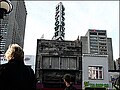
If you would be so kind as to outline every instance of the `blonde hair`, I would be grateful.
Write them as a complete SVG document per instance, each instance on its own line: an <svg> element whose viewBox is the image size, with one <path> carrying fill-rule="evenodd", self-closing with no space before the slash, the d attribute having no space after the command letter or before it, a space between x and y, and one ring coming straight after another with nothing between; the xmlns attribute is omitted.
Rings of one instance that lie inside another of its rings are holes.
<svg viewBox="0 0 120 90"><path fill-rule="evenodd" d="M8 48L8 49L5 54L5 58L8 60L15 59L20 59L21 60L22 59L23 61L24 57L24 52L22 48L17 44L10 44Z"/></svg>

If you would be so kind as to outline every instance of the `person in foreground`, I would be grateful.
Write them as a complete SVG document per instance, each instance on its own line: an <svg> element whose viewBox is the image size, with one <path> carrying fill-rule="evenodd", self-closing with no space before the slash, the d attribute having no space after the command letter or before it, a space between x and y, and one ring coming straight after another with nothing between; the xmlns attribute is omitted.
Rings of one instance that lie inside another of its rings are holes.
<svg viewBox="0 0 120 90"><path fill-rule="evenodd" d="M32 70L30 66L26 66L24 63L24 52L22 48L17 44L12 44L10 45L9 45L8 49L5 54L5 57L8 61L8 63L0 65L0 90L36 90L36 80L35 75L33 69Z"/></svg>
<svg viewBox="0 0 120 90"><path fill-rule="evenodd" d="M67 87L63 90L77 90L72 84L71 79L71 75L69 74L65 74L63 77L64 82L66 86Z"/></svg>

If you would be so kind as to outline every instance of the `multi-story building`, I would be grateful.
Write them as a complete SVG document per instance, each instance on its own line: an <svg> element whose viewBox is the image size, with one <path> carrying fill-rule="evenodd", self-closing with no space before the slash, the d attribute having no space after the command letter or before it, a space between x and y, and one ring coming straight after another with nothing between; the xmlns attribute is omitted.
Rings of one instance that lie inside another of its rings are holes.
<svg viewBox="0 0 120 90"><path fill-rule="evenodd" d="M81 39L80 39L82 43L82 52L83 54L87 53L94 54L104 55L108 55L108 68L109 70L113 70L114 68L113 56L112 43L112 39L111 38L107 38L107 34L106 30L101 30L89 29L85 36L81 36Z"/></svg>
<svg viewBox="0 0 120 90"><path fill-rule="evenodd" d="M116 59L115 64L116 70L119 70L119 63L120 63L119 59L120 58Z"/></svg>
<svg viewBox="0 0 120 90"><path fill-rule="evenodd" d="M5 16L4 15L4 19L0 19L0 62L5 63L4 60L3 55L4 57L4 54L7 49L9 44L15 43L19 44L23 49L24 41L25 28L26 22L26 16L27 14L25 4L23 0L21 1L11 1L12 5L13 5L13 9L11 13L9 15ZM4 61L1 61L2 60Z"/></svg>
<svg viewBox="0 0 120 90"><path fill-rule="evenodd" d="M49 90L56 90L55 88L57 88L57 90L63 90L64 86L64 81L62 79L63 75L68 73L72 75L73 79L73 82L75 86L78 90L81 89L82 83L82 51L81 44L79 40L75 41L70 41L52 40L38 39L37 42L36 61L35 70L37 81L39 82L38 85L39 87L37 88L49 88Z"/></svg>
<svg viewBox="0 0 120 90"><path fill-rule="evenodd" d="M26 24L26 17L27 13L26 11L25 2L23 1L24 0L20 1L14 0L16 1L11 1L12 6L13 4L13 9L11 13L9 15L5 16L4 15L4 19L1 19L0 26L0 54L4 54L6 50L7 49L9 44L14 43L16 43L19 44L22 48L24 44L25 26Z"/></svg>
<svg viewBox="0 0 120 90"><path fill-rule="evenodd" d="M5 50L5 46L7 38L8 24L8 17L7 15L4 19L0 19L1 23L0 21L0 54L4 54Z"/></svg>

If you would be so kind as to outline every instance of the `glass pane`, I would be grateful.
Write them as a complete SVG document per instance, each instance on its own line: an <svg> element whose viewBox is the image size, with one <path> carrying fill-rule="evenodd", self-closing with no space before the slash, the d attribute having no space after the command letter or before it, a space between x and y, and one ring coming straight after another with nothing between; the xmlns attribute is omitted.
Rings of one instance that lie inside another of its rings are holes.
<svg viewBox="0 0 120 90"><path fill-rule="evenodd" d="M43 69L49 69L50 62L50 58L48 57L43 57L43 62L42 60L43 64Z"/></svg>
<svg viewBox="0 0 120 90"><path fill-rule="evenodd" d="M99 78L102 79L102 71L99 71Z"/></svg>
<svg viewBox="0 0 120 90"><path fill-rule="evenodd" d="M76 60L77 62L76 58L69 58L69 69L76 69Z"/></svg>
<svg viewBox="0 0 120 90"><path fill-rule="evenodd" d="M68 69L68 58L62 57L61 60L61 69Z"/></svg>
<svg viewBox="0 0 120 90"><path fill-rule="evenodd" d="M59 57L52 57L51 59L52 65L52 69L59 69Z"/></svg>
<svg viewBox="0 0 120 90"><path fill-rule="evenodd" d="M98 71L96 71L96 79L98 79Z"/></svg>
<svg viewBox="0 0 120 90"><path fill-rule="evenodd" d="M99 70L102 70L102 67L99 67Z"/></svg>

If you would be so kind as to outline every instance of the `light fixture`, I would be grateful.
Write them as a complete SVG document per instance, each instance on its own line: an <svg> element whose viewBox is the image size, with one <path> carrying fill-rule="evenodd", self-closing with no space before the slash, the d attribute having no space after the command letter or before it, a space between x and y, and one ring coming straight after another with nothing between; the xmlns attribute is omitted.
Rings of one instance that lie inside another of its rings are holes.
<svg viewBox="0 0 120 90"><path fill-rule="evenodd" d="M8 0L0 0L0 19L4 19L2 18L7 14L8 14L12 11L13 7L10 1Z"/></svg>

